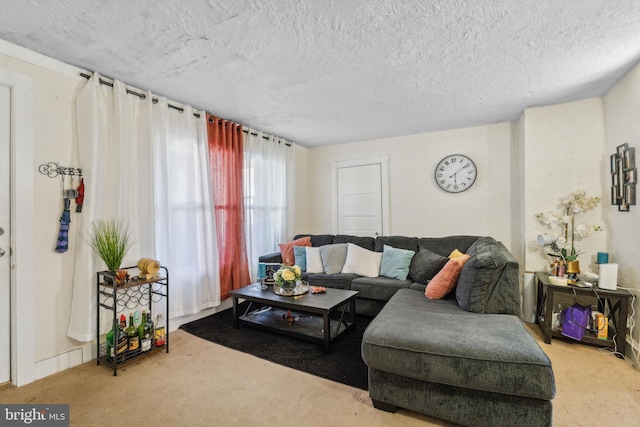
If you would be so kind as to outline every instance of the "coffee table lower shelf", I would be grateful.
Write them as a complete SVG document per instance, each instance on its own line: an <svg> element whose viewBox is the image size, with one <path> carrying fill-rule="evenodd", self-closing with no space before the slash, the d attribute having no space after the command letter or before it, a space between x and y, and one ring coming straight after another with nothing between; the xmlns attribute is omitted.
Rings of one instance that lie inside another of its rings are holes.
<svg viewBox="0 0 640 427"><path fill-rule="evenodd" d="M326 353L331 353L331 343L348 332L356 329L355 306L355 298L359 291L328 288L324 293L314 294L308 293L294 297L278 296L273 290L251 285L246 287L230 291L233 298L233 307L234 327L239 328L241 324L253 326L274 332L316 342L322 343ZM248 308L241 314L239 304L241 299L250 303ZM286 321L290 309L293 318L298 320Z"/></svg>
<svg viewBox="0 0 640 427"><path fill-rule="evenodd" d="M240 322L260 328L303 339L324 344L325 340L324 320L322 316L316 316L305 313L291 311L291 315L294 319L293 323L289 324L286 319L289 310L274 307L270 307L268 310L255 314L248 313L239 317ZM338 319L329 319L329 340L332 342L341 337L355 327L354 322L348 322L345 318L341 321Z"/></svg>

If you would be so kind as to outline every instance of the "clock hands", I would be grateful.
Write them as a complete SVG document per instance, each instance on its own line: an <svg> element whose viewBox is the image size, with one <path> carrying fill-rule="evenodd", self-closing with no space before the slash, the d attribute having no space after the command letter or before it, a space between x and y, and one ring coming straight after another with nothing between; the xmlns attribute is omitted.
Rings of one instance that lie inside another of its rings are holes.
<svg viewBox="0 0 640 427"><path fill-rule="evenodd" d="M468 167L470 165L468 164L467 164L463 166L456 171L456 172L449 176L449 178L456 177L457 173L459 173L463 169Z"/></svg>

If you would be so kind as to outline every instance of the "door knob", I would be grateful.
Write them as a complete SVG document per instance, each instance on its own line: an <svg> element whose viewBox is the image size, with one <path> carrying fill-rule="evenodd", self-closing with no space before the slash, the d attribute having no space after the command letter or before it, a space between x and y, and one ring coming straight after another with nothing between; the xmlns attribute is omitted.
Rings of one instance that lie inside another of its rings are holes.
<svg viewBox="0 0 640 427"><path fill-rule="evenodd" d="M0 249L0 257L3 257L5 254L5 250L1 248Z"/></svg>
<svg viewBox="0 0 640 427"><path fill-rule="evenodd" d="M0 236L4 234L4 230L1 226L0 229Z"/></svg>

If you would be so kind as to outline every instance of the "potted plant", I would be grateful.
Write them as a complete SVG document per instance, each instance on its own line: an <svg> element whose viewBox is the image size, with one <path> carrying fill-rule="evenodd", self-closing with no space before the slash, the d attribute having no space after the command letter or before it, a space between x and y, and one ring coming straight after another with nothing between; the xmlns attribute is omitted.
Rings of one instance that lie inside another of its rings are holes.
<svg viewBox="0 0 640 427"><path fill-rule="evenodd" d="M119 218L111 218L107 219L97 219L93 221L91 231L88 237L87 242L96 252L104 262L109 270L115 273L120 278L122 278L122 273L118 274L121 265L124 257L133 244L129 230L129 223Z"/></svg>
<svg viewBox="0 0 640 427"><path fill-rule="evenodd" d="M551 248L557 253L553 256L560 256L565 262L572 261L576 261L582 251L576 249L574 240L586 237L595 232L601 231L603 228L597 225L575 224L575 214L585 212L594 209L600 203L600 197L588 197L583 189L571 193L561 199L561 211L557 212L550 211L538 213L535 216L540 222L550 227L560 227L564 235L559 237L555 235L551 236L555 239L556 246Z"/></svg>

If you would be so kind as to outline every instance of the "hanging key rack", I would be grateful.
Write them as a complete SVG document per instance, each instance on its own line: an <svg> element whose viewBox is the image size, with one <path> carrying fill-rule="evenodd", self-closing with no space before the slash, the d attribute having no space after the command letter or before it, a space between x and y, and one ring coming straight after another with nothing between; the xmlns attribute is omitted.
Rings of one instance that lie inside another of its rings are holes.
<svg viewBox="0 0 640 427"><path fill-rule="evenodd" d="M51 178L54 178L60 175L78 176L82 177L82 169L78 168L59 166L58 163L50 162L46 164L41 164L39 167L39 172Z"/></svg>

